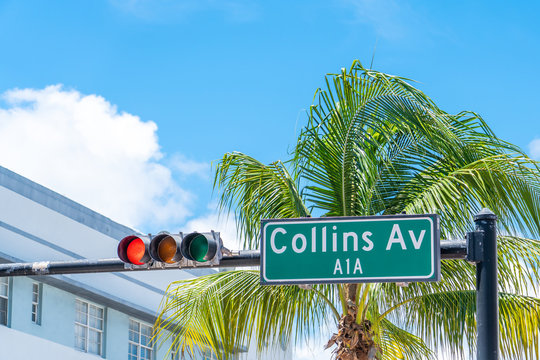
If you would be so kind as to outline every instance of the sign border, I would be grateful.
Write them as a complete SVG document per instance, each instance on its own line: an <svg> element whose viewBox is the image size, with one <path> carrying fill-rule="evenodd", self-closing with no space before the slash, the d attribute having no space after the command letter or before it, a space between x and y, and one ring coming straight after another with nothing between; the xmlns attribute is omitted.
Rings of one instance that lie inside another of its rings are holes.
<svg viewBox="0 0 540 360"><path fill-rule="evenodd" d="M312 217L300 218L266 219L261 220L260 246L261 261L260 268L260 281L261 285L283 285L306 284L356 283L373 283L396 282L433 282L440 281L441 274L440 253L440 218L438 214L398 214L394 215L362 216L330 217L310 218ZM270 224L302 222L307 223L334 222L357 220L362 221L373 221L408 220L410 219L426 219L431 221L433 230L432 234L433 238L432 257L432 271L430 275L413 277L408 276L380 277L350 278L300 279L286 279L272 280L265 277L266 253L264 234L266 226Z"/></svg>

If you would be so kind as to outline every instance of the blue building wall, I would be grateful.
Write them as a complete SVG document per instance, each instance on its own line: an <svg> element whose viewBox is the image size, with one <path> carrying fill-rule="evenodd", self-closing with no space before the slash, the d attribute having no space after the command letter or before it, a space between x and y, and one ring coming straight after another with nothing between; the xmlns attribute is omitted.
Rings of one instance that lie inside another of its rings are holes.
<svg viewBox="0 0 540 360"><path fill-rule="evenodd" d="M74 333L76 309L74 302L78 299L104 307L105 311L104 350L102 358L114 360L128 359L128 352L129 320L131 319L151 325L145 321L92 301L46 284L42 284L41 320L39 325L31 321L32 301L32 285L36 280L25 277L17 277L11 279L11 310L9 316L10 328L33 336L66 346L66 352L46 355L55 357L69 355L69 350L74 349L75 341ZM155 359L170 358L165 356L171 343L166 343L160 348L155 347ZM14 344L3 344L0 337L0 344L3 348ZM94 354L94 358L100 358ZM31 343L26 345L35 346Z"/></svg>

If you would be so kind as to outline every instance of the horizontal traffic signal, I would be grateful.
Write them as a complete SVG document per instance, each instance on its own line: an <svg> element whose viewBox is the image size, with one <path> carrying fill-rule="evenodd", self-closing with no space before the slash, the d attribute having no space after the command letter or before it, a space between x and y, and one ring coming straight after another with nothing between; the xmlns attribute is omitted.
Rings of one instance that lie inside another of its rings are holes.
<svg viewBox="0 0 540 360"><path fill-rule="evenodd" d="M220 238L219 233L212 231L203 233L195 232L189 233L185 235L181 232L177 234L172 234L165 232L160 233L154 236L146 236L130 235L123 238L118 245L118 256L123 262L135 265L144 265L154 262L168 264L177 264L177 265L198 263L210 265L218 265L221 257L222 242Z"/></svg>

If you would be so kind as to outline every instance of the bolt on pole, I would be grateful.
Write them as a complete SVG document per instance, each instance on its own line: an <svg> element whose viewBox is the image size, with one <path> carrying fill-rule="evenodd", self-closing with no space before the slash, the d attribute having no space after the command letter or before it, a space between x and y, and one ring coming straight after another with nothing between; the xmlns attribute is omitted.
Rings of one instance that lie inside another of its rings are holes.
<svg viewBox="0 0 540 360"><path fill-rule="evenodd" d="M476 301L477 309L477 360L494 360L498 359L499 348L498 293L497 264L497 217L494 213L487 209L483 209L473 218L476 226L476 232L482 233L482 236L476 236L474 241L481 242L476 244L481 250L480 260L476 265L476 283L477 297Z"/></svg>

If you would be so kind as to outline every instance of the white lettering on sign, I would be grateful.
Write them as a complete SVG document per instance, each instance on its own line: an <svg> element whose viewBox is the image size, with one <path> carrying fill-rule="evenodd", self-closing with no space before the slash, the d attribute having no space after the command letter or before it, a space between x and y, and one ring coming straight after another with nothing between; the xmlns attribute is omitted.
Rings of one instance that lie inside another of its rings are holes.
<svg viewBox="0 0 540 360"><path fill-rule="evenodd" d="M316 227L313 227L312 230L311 234L312 238L312 250L311 250L313 253L316 252Z"/></svg>
<svg viewBox="0 0 540 360"><path fill-rule="evenodd" d="M299 254L305 252L310 244L311 253L321 252L326 253L328 248L327 239L327 226L319 228L313 226L308 234L298 233L288 234L284 227L278 227L272 230L270 237L270 247L275 254L284 254L290 246L294 252ZM363 251L368 252L374 249L373 233L369 231L360 232L350 231L339 231L336 226L332 226L330 235L332 252L354 252ZM419 250L422 246L426 233L425 229L419 231L416 235L413 230L401 230L400 224L394 223L392 227L386 246L387 251L392 250L394 244L398 245L402 250L407 250L407 239L403 235L403 231L408 234L414 250ZM277 238L279 234L288 236ZM318 241L322 247L317 246ZM317 236L320 231L321 237ZM338 246L342 244L342 248Z"/></svg>
<svg viewBox="0 0 540 360"><path fill-rule="evenodd" d="M272 250L274 253L279 254L283 253L286 249L287 248L286 246L282 246L280 249L276 248L275 242L275 238L277 233L285 234L287 233L285 229L281 228L276 228L272 233L270 238L270 242Z"/></svg>
<svg viewBox="0 0 540 360"><path fill-rule="evenodd" d="M333 233L332 236L333 252L337 252L337 234L335 233ZM338 229L337 228L336 226L333 226L333 229L334 231Z"/></svg>
<svg viewBox="0 0 540 360"><path fill-rule="evenodd" d="M336 274L338 270L341 276L343 273L341 268L341 264L338 258L336 261L336 262L334 270L333 275L337 275Z"/></svg>
<svg viewBox="0 0 540 360"><path fill-rule="evenodd" d="M353 240L353 251L358 251L358 237L356 233L352 232L345 232L347 233L343 233L343 251L348 251L348 245L347 241L350 236Z"/></svg>
<svg viewBox="0 0 540 360"><path fill-rule="evenodd" d="M355 274L357 270L358 270L361 275L363 272L361 266L360 259L358 258L357 257L354 269L353 274Z"/></svg>
<svg viewBox="0 0 540 360"><path fill-rule="evenodd" d="M293 251L297 253L301 253L304 252L307 246L307 241L306 237L302 234L297 234L293 237L292 241L292 245ZM301 239L302 243L301 247L298 247L297 245L298 239Z"/></svg>
<svg viewBox="0 0 540 360"><path fill-rule="evenodd" d="M391 233L389 240L387 244L386 250L390 250L393 244L398 242L401 246L402 250L406 250L407 249L400 229L399 224L394 224Z"/></svg>
<svg viewBox="0 0 540 360"><path fill-rule="evenodd" d="M425 230L421 230L420 235L418 241L416 238L412 230L409 230L409 234L412 240L414 248L418 250L419 249L420 249L423 239L424 236L426 231Z"/></svg>
<svg viewBox="0 0 540 360"><path fill-rule="evenodd" d="M367 244L367 246L363 246L362 249L365 251L371 251L373 248L373 243L369 238L369 236L372 236L372 233L368 231L367 231L362 234L362 238Z"/></svg>
<svg viewBox="0 0 540 360"><path fill-rule="evenodd" d="M353 251L358 251L358 234L354 232L347 232L343 233L343 251L347 252L348 250L348 239L351 238L353 239ZM363 233L362 234L362 240L367 243L362 248L362 250L367 251L371 251L373 248L373 243L369 237L370 236L372 236L372 232L367 231Z"/></svg>
<svg viewBox="0 0 540 360"><path fill-rule="evenodd" d="M326 252L326 227L323 227L322 230L322 252Z"/></svg>
<svg viewBox="0 0 540 360"><path fill-rule="evenodd" d="M336 261L333 273L333 275L335 275L339 273L339 275L343 275L343 269L339 257ZM358 272L359 274L363 274L363 272L359 258L356 258L352 274L356 274ZM346 264L345 273L346 275L350 275L351 273L350 265L351 261L348 257L346 260L345 258L345 266Z"/></svg>

